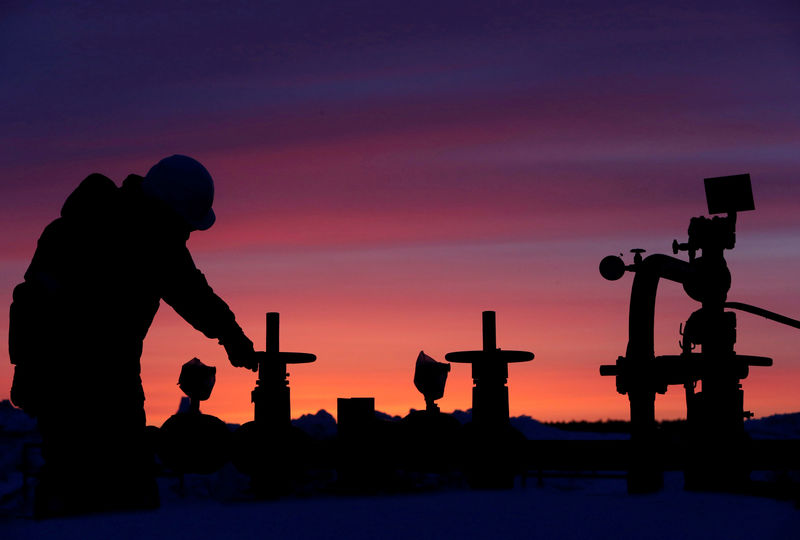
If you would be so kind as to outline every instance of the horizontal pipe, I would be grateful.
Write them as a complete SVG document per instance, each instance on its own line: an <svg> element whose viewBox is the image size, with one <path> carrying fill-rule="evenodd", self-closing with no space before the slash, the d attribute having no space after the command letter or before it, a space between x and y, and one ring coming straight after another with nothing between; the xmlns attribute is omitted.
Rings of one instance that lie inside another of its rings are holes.
<svg viewBox="0 0 800 540"><path fill-rule="evenodd" d="M724 308L735 309L753 314L788 326L800 329L800 321L776 313L771 311L744 303L738 302L727 302L724 304Z"/></svg>

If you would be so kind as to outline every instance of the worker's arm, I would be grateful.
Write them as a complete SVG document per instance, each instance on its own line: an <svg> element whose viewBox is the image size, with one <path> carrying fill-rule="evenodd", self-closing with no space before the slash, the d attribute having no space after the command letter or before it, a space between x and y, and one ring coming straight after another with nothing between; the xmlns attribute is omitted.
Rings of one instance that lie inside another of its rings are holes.
<svg viewBox="0 0 800 540"><path fill-rule="evenodd" d="M210 338L219 340L220 344L224 346L230 362L237 367L244 367L256 371L257 364L252 341L246 336L236 321L233 313L225 302L213 291L201 271L197 269L187 248L184 246L171 255L165 273L162 297L175 311L195 328Z"/></svg>

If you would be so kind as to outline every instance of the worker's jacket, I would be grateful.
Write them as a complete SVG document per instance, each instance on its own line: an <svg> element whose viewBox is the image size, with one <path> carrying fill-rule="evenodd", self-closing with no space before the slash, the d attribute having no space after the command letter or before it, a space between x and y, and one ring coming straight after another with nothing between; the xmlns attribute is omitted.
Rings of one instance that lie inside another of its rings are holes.
<svg viewBox="0 0 800 540"><path fill-rule="evenodd" d="M144 399L140 376L140 358L145 337L162 299L194 327L209 337L225 342L245 338L230 309L213 291L194 263L186 245L189 233L172 214L157 201L143 195L140 176L130 175L119 189L110 179L94 173L85 179L66 201L59 217L45 228L23 282L14 290L9 333L10 360L16 367L12 401L34 414L43 407L67 400L88 401L87 405L112 406L107 402L141 405Z"/></svg>

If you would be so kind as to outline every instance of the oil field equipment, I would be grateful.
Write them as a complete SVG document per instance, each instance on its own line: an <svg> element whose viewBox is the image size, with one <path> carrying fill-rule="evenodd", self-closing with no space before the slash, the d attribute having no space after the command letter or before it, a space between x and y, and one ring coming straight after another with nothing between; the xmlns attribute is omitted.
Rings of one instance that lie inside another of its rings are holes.
<svg viewBox="0 0 800 540"><path fill-rule="evenodd" d="M704 179L709 214L727 214L723 216L691 218L686 243L672 241L673 255L684 251L688 253L688 262L662 253L642 257L643 250L635 249L633 264L627 266L619 256L608 256L600 262L600 272L607 280L618 280L627 270L635 274L630 299L628 344L625 355L618 358L615 364L601 366L600 375L616 377L617 392L627 394L630 404L631 434L631 456L627 487L632 492L648 492L658 490L664 484L659 455L663 449L658 439L655 417L655 395L665 393L669 385L683 385L686 395L687 427L684 463L686 487L690 489L744 489L749 479L748 440L744 428L744 419L753 415L744 406L741 381L748 376L751 366L772 366L772 359L761 356L740 355L733 350L736 339L736 314L725 309L743 310L791 326L800 327L800 322L747 304L726 301L732 278L723 253L735 247L737 212L755 210L749 174ZM662 278L682 284L687 295L701 304L681 328L681 354L656 356L654 352L654 317L657 287Z"/></svg>
<svg viewBox="0 0 800 540"><path fill-rule="evenodd" d="M452 363L468 363L472 365L472 376L474 384L472 395L472 420L464 429L462 452L466 455L465 471L472 486L482 488L505 488L513 486L525 437L510 425L509 414L509 397L507 384L509 363L528 362L534 358L534 354L526 351L504 350L497 347L496 330L496 315L494 311L483 311L482 319L483 346L481 350L458 351L446 354L445 359Z"/></svg>
<svg viewBox="0 0 800 540"><path fill-rule="evenodd" d="M209 399L215 383L216 368L203 364L198 358L194 358L182 366L178 384L189 399L188 410L181 411L167 419L159 431L157 442L158 455L166 466L178 473L209 473L218 470L230 459L231 433L227 425L217 417L200 413L199 402Z"/></svg>
<svg viewBox="0 0 800 540"><path fill-rule="evenodd" d="M421 350L415 364L414 385L423 395L427 407L423 410L412 410L402 421L402 439L401 444L404 449L406 468L413 472L448 474L454 472L459 466L458 460L453 457L458 455L458 447L461 431L461 424L454 416L442 413L435 401L443 397L448 374L451 368L451 364L436 361Z"/></svg>
<svg viewBox="0 0 800 540"><path fill-rule="evenodd" d="M234 463L238 469L251 476L253 492L263 495L275 495L289 490L294 479L300 477L309 457L312 445L310 438L305 433L291 425L290 393L287 368L287 364L301 364L314 362L317 358L314 354L279 351L279 312L267 312L266 317L266 351L258 353L258 380L251 396L254 407L254 420L243 424L234 434Z"/></svg>

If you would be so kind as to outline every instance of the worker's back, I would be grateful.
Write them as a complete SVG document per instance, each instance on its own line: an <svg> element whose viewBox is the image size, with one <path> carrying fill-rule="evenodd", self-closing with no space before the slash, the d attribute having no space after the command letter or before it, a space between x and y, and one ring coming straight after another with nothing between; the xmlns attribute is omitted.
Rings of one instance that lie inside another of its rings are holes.
<svg viewBox="0 0 800 540"><path fill-rule="evenodd" d="M65 202L60 217L45 228L23 283L16 288L10 314L9 351L15 371L11 394L13 402L38 418L46 464L37 493L37 513L42 516L108 509L152 506L157 500L150 452L145 435L144 394L140 377L140 359L144 339L163 298L184 319L209 338L218 339L234 366L256 370L257 361L252 342L244 333L226 303L216 295L194 263L185 243L191 231L208 229L214 222L212 180L206 169L193 158L177 155L162 159L143 177L130 175L119 189L110 179L96 173L86 178Z"/></svg>
<svg viewBox="0 0 800 540"><path fill-rule="evenodd" d="M68 198L59 218L45 228L23 283L15 289L10 339L11 361L18 365L28 364L38 380L29 382L41 386L34 390L40 399L61 400L66 393L72 401L113 399L119 402L140 407L143 398L139 376L139 363L143 340L158 308L164 281L170 273L168 266L181 256L188 233L168 224L168 219L141 191L141 177L130 176L119 189L108 178L95 174L87 178Z"/></svg>

